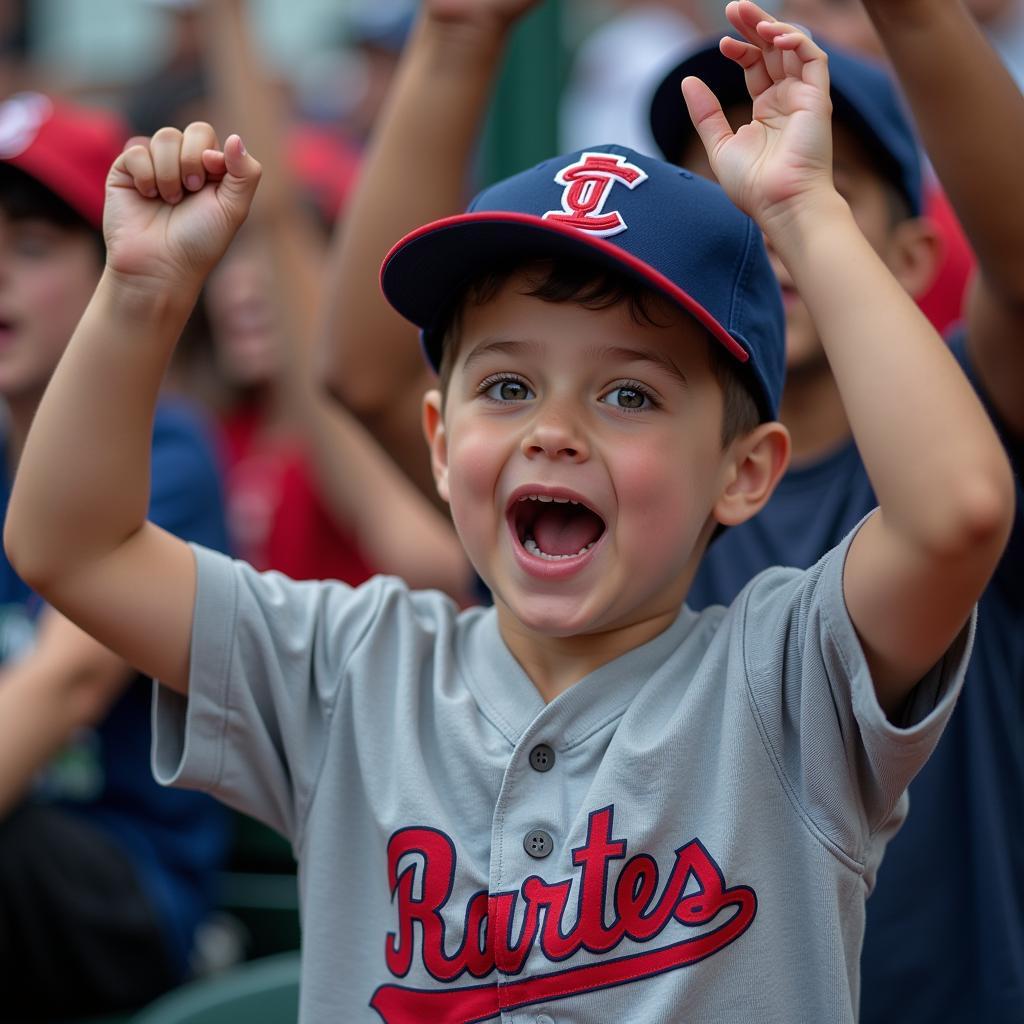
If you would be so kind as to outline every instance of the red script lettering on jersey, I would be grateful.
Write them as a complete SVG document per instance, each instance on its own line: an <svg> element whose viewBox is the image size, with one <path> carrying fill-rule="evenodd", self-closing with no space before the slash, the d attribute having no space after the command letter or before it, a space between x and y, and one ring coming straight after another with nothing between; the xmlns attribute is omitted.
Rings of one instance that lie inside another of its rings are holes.
<svg viewBox="0 0 1024 1024"><path fill-rule="evenodd" d="M562 931L573 879L549 883L534 875L525 880L518 892L476 893L467 901L461 943L450 955L443 914L454 886L456 863L455 848L447 835L431 828L415 827L398 830L388 842L389 879L398 914L398 931L388 933L385 954L388 971L397 978L406 977L413 964L416 924L420 926L423 968L438 982L451 983L466 974L481 979L496 970L503 976L490 984L432 989L385 985L376 989L370 1004L387 1024L471 1024L497 1016L501 1011L635 981L704 960L736 940L753 923L757 902L754 890L746 886L727 887L721 869L697 838L677 849L670 874L657 898L658 864L649 854L637 854L624 863L613 886L613 921L604 918L610 863L625 859L626 841L612 838L613 807L591 813L585 845L572 850L572 863L580 869L575 919L568 931ZM607 955L626 939L648 944L672 922L695 928L706 925L728 909L734 913L714 928L659 948L514 980L506 980L521 972L536 942L547 961L565 961L581 950ZM519 900L523 902L518 938L511 934Z"/></svg>

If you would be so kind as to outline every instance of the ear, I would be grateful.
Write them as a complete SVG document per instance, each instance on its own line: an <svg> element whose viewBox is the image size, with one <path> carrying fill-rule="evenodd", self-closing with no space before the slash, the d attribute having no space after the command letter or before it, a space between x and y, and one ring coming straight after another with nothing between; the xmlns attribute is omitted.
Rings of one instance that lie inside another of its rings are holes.
<svg viewBox="0 0 1024 1024"><path fill-rule="evenodd" d="M774 421L762 424L745 436L737 439L730 446L724 486L712 510L713 517L722 525L733 526L748 520L764 507L789 464L791 444L788 430L780 423Z"/></svg>
<svg viewBox="0 0 1024 1024"><path fill-rule="evenodd" d="M924 216L899 221L891 230L886 250L886 263L893 274L911 296L917 298L924 294L933 281L940 265L943 253L941 240L933 222Z"/></svg>
<svg viewBox="0 0 1024 1024"><path fill-rule="evenodd" d="M432 470L437 491L442 500L449 503L447 442L441 406L441 395L439 390L431 389L424 396L422 410L422 424L424 433L430 452Z"/></svg>

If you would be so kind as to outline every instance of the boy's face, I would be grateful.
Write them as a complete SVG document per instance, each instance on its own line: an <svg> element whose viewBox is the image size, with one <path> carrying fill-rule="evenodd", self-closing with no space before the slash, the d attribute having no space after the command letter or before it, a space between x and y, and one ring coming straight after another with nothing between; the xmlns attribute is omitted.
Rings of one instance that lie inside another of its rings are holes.
<svg viewBox="0 0 1024 1024"><path fill-rule="evenodd" d="M40 219L11 219L0 209L0 395L10 401L39 399L96 286L103 266L94 237L88 231L65 228Z"/></svg>
<svg viewBox="0 0 1024 1024"><path fill-rule="evenodd" d="M571 302L552 303L524 294L526 279L516 275L491 301L465 309L442 420L438 393L428 396L427 422L439 491L450 503L455 524L472 563L493 592L502 627L555 638L634 627L643 643L645 625L678 612L713 524L709 518L728 473L721 441L723 394L711 368L707 336L686 315L666 306L657 326L637 324L625 302L597 312Z"/></svg>
<svg viewBox="0 0 1024 1024"><path fill-rule="evenodd" d="M898 276L904 271L903 251L888 188L868 158L860 141L841 122L833 122L833 172L836 189L847 201L858 226L872 247ZM786 359L787 381L801 374L828 372L828 364L817 332L807 308L793 287L787 269L769 247L769 255L781 285L786 319ZM700 139L694 136L683 153L682 165L708 178L714 179ZM727 116L734 129L749 120L749 107L728 107Z"/></svg>

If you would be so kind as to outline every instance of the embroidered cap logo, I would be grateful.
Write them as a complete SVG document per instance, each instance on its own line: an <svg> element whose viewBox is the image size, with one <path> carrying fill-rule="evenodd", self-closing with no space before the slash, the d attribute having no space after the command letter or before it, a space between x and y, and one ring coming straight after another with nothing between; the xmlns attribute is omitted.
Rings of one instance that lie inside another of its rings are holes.
<svg viewBox="0 0 1024 1024"><path fill-rule="evenodd" d="M619 211L604 212L604 206L614 185L619 182L632 190L647 179L648 175L639 167L631 163L623 156L604 153L584 152L578 161L561 169L555 176L555 182L564 186L561 202L562 209L545 212L544 218L604 237L612 236L626 230L627 225Z"/></svg>

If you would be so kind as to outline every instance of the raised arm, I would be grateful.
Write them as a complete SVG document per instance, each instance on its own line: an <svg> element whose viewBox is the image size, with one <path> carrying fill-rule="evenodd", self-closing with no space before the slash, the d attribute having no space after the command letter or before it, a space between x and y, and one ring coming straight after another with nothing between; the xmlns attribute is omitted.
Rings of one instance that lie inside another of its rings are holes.
<svg viewBox="0 0 1024 1024"><path fill-rule="evenodd" d="M402 577L412 587L440 588L458 598L467 597L472 571L448 517L416 488L349 411L332 401L314 381L312 352L318 307L324 296L324 243L321 230L304 202L284 156L288 121L279 92L270 81L257 54L247 14L248 0L206 0L203 12L209 69L219 117L236 128L257 152L266 153L260 187L246 230L259 235L259 246L272 260L271 296L288 353L274 382L274 401L303 440L319 492L337 523L353 533L375 569ZM426 451L418 430L413 440L417 450Z"/></svg>
<svg viewBox="0 0 1024 1024"><path fill-rule="evenodd" d="M865 4L910 104L927 152L977 255L979 271L970 294L966 318L969 352L985 389L1003 420L1018 436L1024 436L1024 204L1019 199L1020 182L1024 179L1024 96L960 0L865 0Z"/></svg>
<svg viewBox="0 0 1024 1024"><path fill-rule="evenodd" d="M421 430L421 395L434 383L418 347L415 330L386 303L379 290L378 270L391 245L411 229L437 218L462 211L477 136L511 24L538 0L426 0L362 166L360 180L332 248L321 348L321 377L329 389L360 418L423 492L437 499Z"/></svg>
<svg viewBox="0 0 1024 1024"><path fill-rule="evenodd" d="M1013 513L1012 481L1003 449L976 396L943 343L857 229L849 209L832 185L827 58L804 33L778 22L748 0L727 6L728 19L744 40L723 39L722 52L742 65L753 101L753 120L734 134L710 90L694 78L682 83L687 104L717 177L734 201L759 222L770 244L786 266L815 321L880 507L854 539L844 570L844 594L849 613L862 642L881 706L894 715L918 680L937 662L961 629L994 570L1006 542Z"/></svg>
<svg viewBox="0 0 1024 1024"><path fill-rule="evenodd" d="M184 132L162 128L147 145L134 145L118 158L108 178L104 225L108 261L102 279L48 386L28 436L14 484L5 529L5 545L14 570L55 608L135 667L182 691L187 688L190 633L195 587L194 560L185 543L147 522L152 426L160 383L175 343L207 274L246 216L261 170L234 135L221 153L210 125L196 124Z"/></svg>

